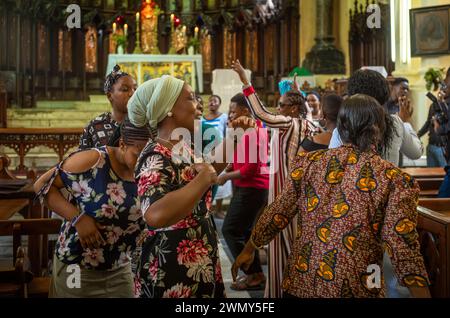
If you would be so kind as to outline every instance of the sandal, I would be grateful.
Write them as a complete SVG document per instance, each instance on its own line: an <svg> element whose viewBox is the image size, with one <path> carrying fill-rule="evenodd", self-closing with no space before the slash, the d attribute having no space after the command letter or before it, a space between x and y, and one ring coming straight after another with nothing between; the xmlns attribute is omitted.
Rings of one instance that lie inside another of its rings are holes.
<svg viewBox="0 0 450 318"><path fill-rule="evenodd" d="M230 287L232 290L239 291L249 291L264 290L265 288L266 281L265 280L256 285L249 285L247 281L248 280L240 280L242 281L237 280L236 282L232 283Z"/></svg>

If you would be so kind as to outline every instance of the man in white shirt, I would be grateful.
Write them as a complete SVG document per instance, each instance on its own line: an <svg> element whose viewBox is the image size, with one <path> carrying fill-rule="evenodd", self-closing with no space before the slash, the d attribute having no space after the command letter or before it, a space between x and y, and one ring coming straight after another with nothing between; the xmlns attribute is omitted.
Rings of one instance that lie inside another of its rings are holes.
<svg viewBox="0 0 450 318"><path fill-rule="evenodd" d="M413 160L420 159L423 153L423 145L409 122L412 114L412 109L408 99L406 97L399 99L400 113L391 115L392 117L395 132L394 137L391 143L384 153L383 158L398 166L400 159L400 153ZM389 85L386 79L378 72L370 70L357 70L350 78L348 82L348 94L351 96L357 94L364 94L374 97L381 105L385 105L390 96ZM336 148L342 145L338 130L334 129L329 148Z"/></svg>

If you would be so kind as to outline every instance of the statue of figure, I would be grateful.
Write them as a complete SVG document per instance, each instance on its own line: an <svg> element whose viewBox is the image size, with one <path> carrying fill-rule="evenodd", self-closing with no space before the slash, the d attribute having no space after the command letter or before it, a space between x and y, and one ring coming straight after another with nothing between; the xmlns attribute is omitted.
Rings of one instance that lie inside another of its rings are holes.
<svg viewBox="0 0 450 318"><path fill-rule="evenodd" d="M154 1L147 1L145 6L141 12L142 22L141 29L142 27L141 36L141 46L144 53L155 54L160 54L158 43L158 17L161 11Z"/></svg>
<svg viewBox="0 0 450 318"><path fill-rule="evenodd" d="M175 30L172 35L172 47L177 54L185 54L185 50L187 46L187 43L186 26L181 26L180 24Z"/></svg>

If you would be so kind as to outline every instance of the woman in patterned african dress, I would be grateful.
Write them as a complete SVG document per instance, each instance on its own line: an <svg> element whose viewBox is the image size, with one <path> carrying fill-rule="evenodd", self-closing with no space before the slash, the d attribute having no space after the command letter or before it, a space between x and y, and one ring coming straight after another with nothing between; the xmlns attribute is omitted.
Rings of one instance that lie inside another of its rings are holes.
<svg viewBox="0 0 450 318"><path fill-rule="evenodd" d="M384 250L390 255L397 276L401 285L408 287L413 297L429 297L429 282L418 240L417 226L417 204L419 189L417 182L388 161L383 160L377 150L380 144L389 145L392 138L392 130L389 116L376 100L366 95L356 95L345 101L338 116L338 129L345 142L341 148L299 154L293 163L283 192L262 214L253 231L251 238L233 266L233 278L240 267L246 268L251 263L255 248L268 243L285 227L294 216L298 215L298 232L284 274L282 286L285 297L311 298L326 297L332 298L353 297L385 297L384 282L381 278ZM373 268L380 268L378 280L373 274Z"/></svg>

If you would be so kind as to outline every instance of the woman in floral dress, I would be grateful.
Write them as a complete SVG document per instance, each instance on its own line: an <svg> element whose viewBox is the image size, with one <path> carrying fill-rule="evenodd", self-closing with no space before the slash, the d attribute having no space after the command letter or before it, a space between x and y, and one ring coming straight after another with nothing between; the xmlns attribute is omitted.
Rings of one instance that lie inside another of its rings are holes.
<svg viewBox="0 0 450 318"><path fill-rule="evenodd" d="M147 127L137 128L126 119L121 127L121 139L118 147L105 146L75 153L46 173L35 184L35 190L40 198L44 200L49 208L64 218L55 250L50 297L133 297L133 281L130 263L130 257L138 242L145 224L142 218L137 192L137 186L134 179L134 169L138 156L150 137L150 132ZM74 264L80 269L80 285L69 286L70 275L74 273ZM64 188L69 192L73 200L65 198L60 192Z"/></svg>
<svg viewBox="0 0 450 318"><path fill-rule="evenodd" d="M142 247L142 253L135 279L135 288L136 296L144 298L205 298L225 296L220 264L217 235L211 215L211 186L216 183L217 173L225 169L226 163L213 166L205 163L194 164L189 141L185 140L186 144L177 140L180 130L175 134L174 130L180 128L190 136L194 131L194 123L201 118L201 113L198 109L196 97L191 87L182 81L169 76L148 81L139 87L128 106L130 120L138 126L150 123L151 128L158 128L158 137L147 144L140 157L136 169L136 177L138 184L138 192L144 217L151 230Z"/></svg>

